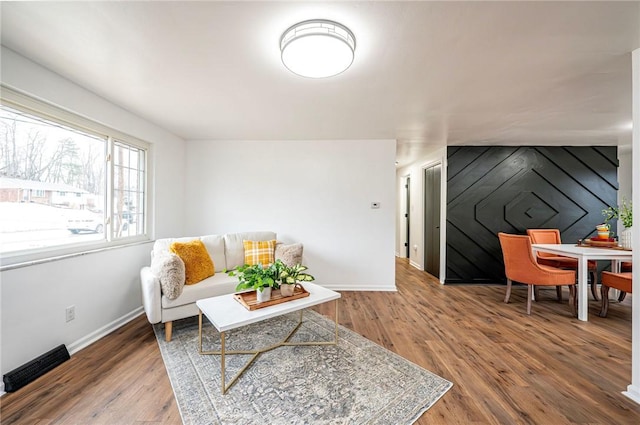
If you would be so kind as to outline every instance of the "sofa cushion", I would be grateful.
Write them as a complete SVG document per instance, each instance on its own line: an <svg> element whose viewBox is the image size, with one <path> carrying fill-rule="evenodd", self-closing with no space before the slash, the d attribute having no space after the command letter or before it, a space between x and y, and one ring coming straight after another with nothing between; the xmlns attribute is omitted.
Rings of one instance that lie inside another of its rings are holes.
<svg viewBox="0 0 640 425"><path fill-rule="evenodd" d="M244 248L243 241L246 240L259 241L276 240L276 233L268 231L258 231L256 232L250 232L232 233L224 235L224 240L226 264L227 270L232 270L240 266L244 265Z"/></svg>
<svg viewBox="0 0 640 425"><path fill-rule="evenodd" d="M219 272L225 270L226 264L224 242L223 236L215 235L207 235L200 238L200 239L204 244L214 264L215 270Z"/></svg>
<svg viewBox="0 0 640 425"><path fill-rule="evenodd" d="M162 308L171 308L194 303L198 300L211 297L234 293L238 282L237 277L228 276L226 273L219 273L203 280L196 285L185 286L181 296L174 300L169 299L163 295L161 300Z"/></svg>
<svg viewBox="0 0 640 425"><path fill-rule="evenodd" d="M154 245L151 253L152 261L154 257L168 253L171 253L170 247L173 242L187 242L191 241L195 239L199 239L199 237L181 237L179 238L167 238L157 239L154 243Z"/></svg>
<svg viewBox="0 0 640 425"><path fill-rule="evenodd" d="M191 285L199 282L208 277L214 275L215 270L214 265L204 244L199 238L188 242L175 242L170 245L170 250L176 254L184 261L185 267L185 281L186 285Z"/></svg>
<svg viewBox="0 0 640 425"><path fill-rule="evenodd" d="M151 270L154 275L158 277L163 294L169 299L176 299L181 295L185 282L185 264L177 254L166 253L154 257L151 263Z"/></svg>
<svg viewBox="0 0 640 425"><path fill-rule="evenodd" d="M250 265L260 264L264 266L270 265L275 262L274 256L276 240L260 241L243 240L244 254L244 263Z"/></svg>
<svg viewBox="0 0 640 425"><path fill-rule="evenodd" d="M298 243L287 245L281 243L277 243L275 249L275 260L280 260L286 265L292 267L299 264L302 264L303 250L303 243Z"/></svg>

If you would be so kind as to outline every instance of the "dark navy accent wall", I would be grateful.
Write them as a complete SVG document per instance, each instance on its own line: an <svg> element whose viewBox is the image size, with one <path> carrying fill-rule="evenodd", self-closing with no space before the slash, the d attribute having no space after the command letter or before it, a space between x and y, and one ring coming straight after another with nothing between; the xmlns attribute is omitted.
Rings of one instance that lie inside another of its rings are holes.
<svg viewBox="0 0 640 425"><path fill-rule="evenodd" d="M617 203L617 147L483 147L448 147L447 182L447 220L446 283L493 283L505 281L502 254L497 236L498 232L525 234L527 228L559 228L563 242L570 243L595 235L595 225L603 221L602 210Z"/></svg>

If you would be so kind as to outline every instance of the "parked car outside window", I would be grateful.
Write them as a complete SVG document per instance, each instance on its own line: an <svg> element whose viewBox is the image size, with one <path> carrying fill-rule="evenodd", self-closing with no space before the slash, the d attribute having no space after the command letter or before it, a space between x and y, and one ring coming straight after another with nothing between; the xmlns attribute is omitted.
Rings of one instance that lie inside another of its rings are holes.
<svg viewBox="0 0 640 425"><path fill-rule="evenodd" d="M85 210L81 210L69 215L67 222L67 228L71 233L76 234L82 232L102 233L104 230L104 215Z"/></svg>

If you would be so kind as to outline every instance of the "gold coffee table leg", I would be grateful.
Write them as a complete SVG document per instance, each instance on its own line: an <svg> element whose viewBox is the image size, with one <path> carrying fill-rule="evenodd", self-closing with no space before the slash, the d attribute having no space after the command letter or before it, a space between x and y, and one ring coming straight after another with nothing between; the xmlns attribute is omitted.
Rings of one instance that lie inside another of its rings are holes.
<svg viewBox="0 0 640 425"><path fill-rule="evenodd" d="M338 337L338 299L336 299L335 302L335 342L337 345Z"/></svg>
<svg viewBox="0 0 640 425"><path fill-rule="evenodd" d="M203 311L199 310L199 354L203 354L202 349L202 312Z"/></svg>
<svg viewBox="0 0 640 425"><path fill-rule="evenodd" d="M225 332L220 332L221 344L221 388L222 394L225 394L227 389L225 385Z"/></svg>
<svg viewBox="0 0 640 425"><path fill-rule="evenodd" d="M224 331L220 333L221 343L221 347L220 351L202 351L202 311L199 312L199 354L204 355L221 355L221 393L225 395L228 390L245 371L261 354L282 346L300 346L323 345L336 345L338 340L338 300L336 300L335 336L333 341L290 342L289 340L301 326L303 317L303 310L300 310L299 320L297 324L282 341L262 349L254 350L226 350L225 343L226 339ZM236 354L251 354L253 355L246 363L227 384L225 378L225 374L226 364L225 359L226 355L233 355Z"/></svg>

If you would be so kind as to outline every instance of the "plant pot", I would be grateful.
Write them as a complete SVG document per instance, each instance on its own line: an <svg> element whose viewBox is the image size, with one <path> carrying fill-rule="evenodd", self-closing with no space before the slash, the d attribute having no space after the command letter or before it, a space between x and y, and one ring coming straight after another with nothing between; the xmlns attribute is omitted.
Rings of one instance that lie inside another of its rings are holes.
<svg viewBox="0 0 640 425"><path fill-rule="evenodd" d="M293 296L295 287L296 287L296 284L281 284L280 287L281 294L284 298L285 297Z"/></svg>
<svg viewBox="0 0 640 425"><path fill-rule="evenodd" d="M623 248L628 249L632 249L632 228L630 227L624 230L620 233L619 238L620 246Z"/></svg>
<svg viewBox="0 0 640 425"><path fill-rule="evenodd" d="M265 287L267 288L262 288L262 292L260 289L256 290L257 299L257 303L260 303L265 302L270 300L271 296L271 287Z"/></svg>

